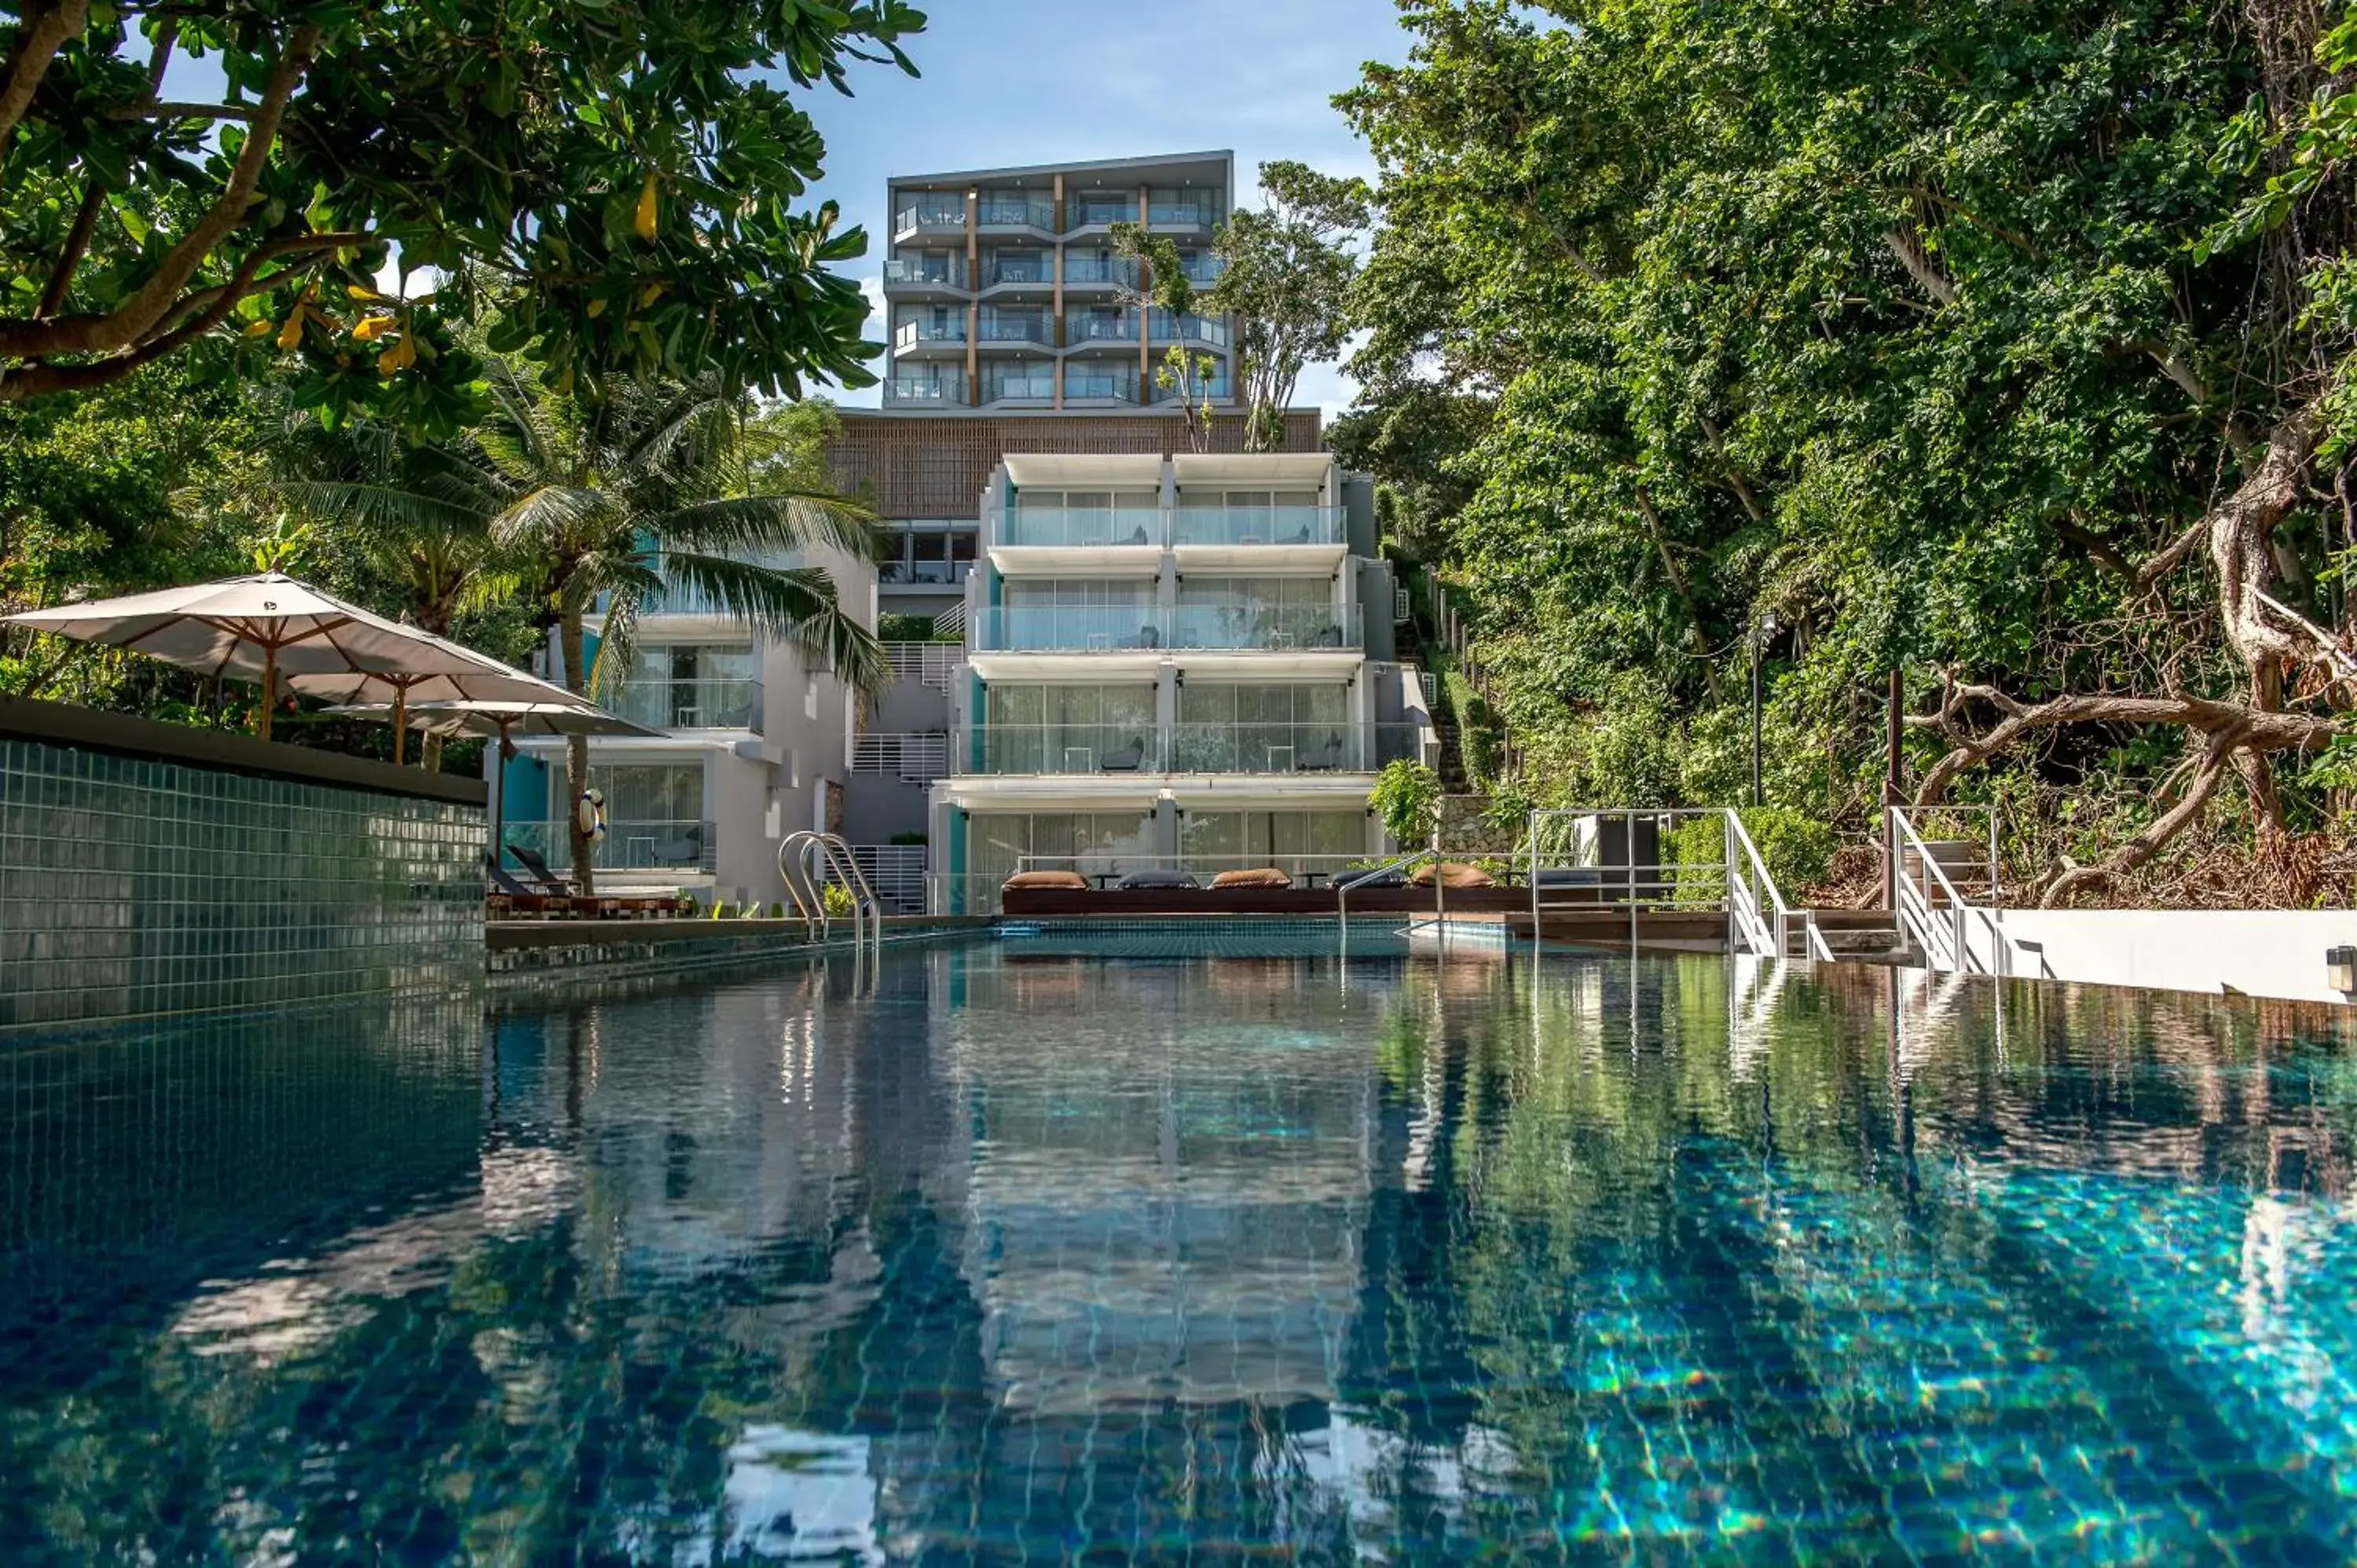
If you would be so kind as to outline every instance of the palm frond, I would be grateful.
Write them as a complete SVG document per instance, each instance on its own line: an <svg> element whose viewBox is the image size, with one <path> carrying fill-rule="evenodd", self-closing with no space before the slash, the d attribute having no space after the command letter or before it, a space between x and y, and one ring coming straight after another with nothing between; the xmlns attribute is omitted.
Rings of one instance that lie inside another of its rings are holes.
<svg viewBox="0 0 2357 1568"><path fill-rule="evenodd" d="M649 520L650 532L665 545L714 553L784 553L817 546L832 546L865 562L876 560L882 532L872 511L858 503L821 492L784 492L696 502Z"/></svg>
<svg viewBox="0 0 2357 1568"><path fill-rule="evenodd" d="M594 543L607 531L628 526L615 498L602 489L549 484L535 488L492 517L490 526L493 539L504 547L549 549L585 540Z"/></svg>
<svg viewBox="0 0 2357 1568"><path fill-rule="evenodd" d="M792 641L826 663L845 682L863 693L879 692L890 682L889 665L875 635L844 612L832 575L817 566L780 569L728 558L691 553L670 553L663 559L663 573L670 585L690 588L719 605L726 615L781 640Z"/></svg>
<svg viewBox="0 0 2357 1568"><path fill-rule="evenodd" d="M478 497L462 499L447 494L432 494L419 489L389 484L335 481L281 481L272 488L287 505L328 519L351 522L373 530L426 532L481 532L488 519Z"/></svg>

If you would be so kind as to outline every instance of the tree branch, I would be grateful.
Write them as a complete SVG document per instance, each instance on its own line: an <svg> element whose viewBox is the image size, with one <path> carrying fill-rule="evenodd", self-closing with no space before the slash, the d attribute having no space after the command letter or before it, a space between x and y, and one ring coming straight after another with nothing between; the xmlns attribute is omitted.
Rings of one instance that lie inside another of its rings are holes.
<svg viewBox="0 0 2357 1568"><path fill-rule="evenodd" d="M0 158L5 158L14 130L28 108L38 88L62 43L84 30L90 0L59 0L46 5L38 0L27 0L0 81Z"/></svg>
<svg viewBox="0 0 2357 1568"><path fill-rule="evenodd" d="M84 254L105 201L106 188L102 178L92 170L88 188L65 238L50 276L34 314L37 320L52 318L62 308L70 292L71 279Z"/></svg>
<svg viewBox="0 0 2357 1568"><path fill-rule="evenodd" d="M1937 269L1911 227L1903 225L1886 233L1885 243L1916 284L1943 306L1955 306L1961 297L1954 284Z"/></svg>
<svg viewBox="0 0 2357 1568"><path fill-rule="evenodd" d="M2040 902L2042 908L2060 908L2076 893L2109 884L2151 859L2163 846L2201 814L2227 775L2229 763L2239 747L2233 731L2221 731L2209 738L2190 787L2182 799L2097 865L2071 867L2049 886Z"/></svg>
<svg viewBox="0 0 2357 1568"><path fill-rule="evenodd" d="M52 320L0 324L0 358L28 360L61 353L92 353L124 348L145 338L169 314L188 281L203 261L243 220L275 142L284 110L312 62L322 37L319 26L306 24L296 28L270 72L249 132L222 192L187 234L166 253L154 274L122 306L104 316L66 316Z"/></svg>
<svg viewBox="0 0 2357 1568"><path fill-rule="evenodd" d="M252 122L259 112L256 106L233 103L203 103L151 99L123 106L112 112L110 117L115 121L204 119Z"/></svg>

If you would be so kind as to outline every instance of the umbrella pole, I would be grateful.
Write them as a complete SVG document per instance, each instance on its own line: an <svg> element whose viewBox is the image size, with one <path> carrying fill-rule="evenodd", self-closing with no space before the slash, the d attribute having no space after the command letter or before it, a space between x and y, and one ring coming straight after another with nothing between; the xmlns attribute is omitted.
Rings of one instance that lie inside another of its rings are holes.
<svg viewBox="0 0 2357 1568"><path fill-rule="evenodd" d="M498 727L498 743L489 753L490 790L491 808L490 852L494 865L504 867L503 831L504 816L504 774L507 754L511 747L510 725L500 724Z"/></svg>
<svg viewBox="0 0 2357 1568"><path fill-rule="evenodd" d="M395 767L403 766L404 762L406 715L406 684L397 685L393 709L393 723L394 729L393 752L393 761Z"/></svg>
<svg viewBox="0 0 2357 1568"><path fill-rule="evenodd" d="M262 701L256 725L256 737L266 742L271 739L278 649L274 642L264 643L265 657L262 683Z"/></svg>

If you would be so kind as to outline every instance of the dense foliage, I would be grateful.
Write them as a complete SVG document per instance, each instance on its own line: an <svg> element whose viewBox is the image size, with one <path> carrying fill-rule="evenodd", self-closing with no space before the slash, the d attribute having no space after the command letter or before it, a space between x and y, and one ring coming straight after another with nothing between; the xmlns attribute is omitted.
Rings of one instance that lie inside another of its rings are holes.
<svg viewBox="0 0 2357 1568"><path fill-rule="evenodd" d="M2342 59L2305 0L2222 7L2179 0L1749 0L1414 1L1408 63L1372 68L1342 104L1382 163L1378 234L1355 297L1365 396L1337 444L1389 478L1399 542L1437 560L1469 615L1527 772L1511 789L1585 801L1734 801L1741 793L1744 671L1755 639L1768 659L1770 799L1862 827L1879 788L1884 672L1904 671L1912 787L2005 794L2018 834L2042 846L2039 891L2065 897L2126 877L2234 779L2244 839L2280 861L2328 822L2326 748L2352 667L2341 566L2353 532L2337 395L2350 334Z"/></svg>
<svg viewBox="0 0 2357 1568"><path fill-rule="evenodd" d="M863 296L827 265L862 253L864 235L836 230L834 209L795 207L819 172L823 145L809 117L770 77L842 88L853 59L909 63L898 42L924 23L902 0L833 5L793 0L334 0L17 1L0 83L0 403L99 386L230 331L243 333L243 357L208 356L221 370L288 358L298 400L333 418L364 408L447 435L478 412L476 365L452 331L454 322L496 322L490 342L593 384L612 374L716 375L730 386L792 392L812 374L865 385ZM377 293L387 262L439 274L434 292ZM176 97L178 84L217 72L226 91Z"/></svg>

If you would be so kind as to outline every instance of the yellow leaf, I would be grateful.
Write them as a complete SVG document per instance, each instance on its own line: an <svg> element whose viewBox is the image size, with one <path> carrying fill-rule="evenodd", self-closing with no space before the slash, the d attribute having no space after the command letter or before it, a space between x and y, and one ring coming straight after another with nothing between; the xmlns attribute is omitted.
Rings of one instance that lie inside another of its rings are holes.
<svg viewBox="0 0 2357 1568"><path fill-rule="evenodd" d="M636 209L635 230L640 238L651 242L657 236L657 176L651 170L647 175Z"/></svg>
<svg viewBox="0 0 2357 1568"><path fill-rule="evenodd" d="M575 382L575 370L569 365L562 373L556 389L559 395L568 395L573 389Z"/></svg>
<svg viewBox="0 0 2357 1568"><path fill-rule="evenodd" d="M278 335L277 343L281 350L291 352L299 347L303 334L306 307L298 304L287 318Z"/></svg>
<svg viewBox="0 0 2357 1568"><path fill-rule="evenodd" d="M587 316L593 319L601 316L607 306L607 300L601 297L590 299L587 307Z"/></svg>
<svg viewBox="0 0 2357 1568"><path fill-rule="evenodd" d="M376 291L358 285L348 285L346 291L349 299L355 301L375 301L384 297Z"/></svg>
<svg viewBox="0 0 2357 1568"><path fill-rule="evenodd" d="M416 354L414 337L404 334L377 361L380 374L391 376L411 367L415 363Z"/></svg>
<svg viewBox="0 0 2357 1568"><path fill-rule="evenodd" d="M390 315L376 315L362 318L353 328L353 338L362 342L371 341L393 328L395 324L395 317Z"/></svg>
<svg viewBox="0 0 2357 1568"><path fill-rule="evenodd" d="M642 309L652 305L666 291L667 285L661 282L654 282L647 285L640 293L638 301L639 307Z"/></svg>
<svg viewBox="0 0 2357 1568"><path fill-rule="evenodd" d="M264 319L252 322L244 328L243 336L248 338L257 338L269 334L273 329L273 324Z"/></svg>

